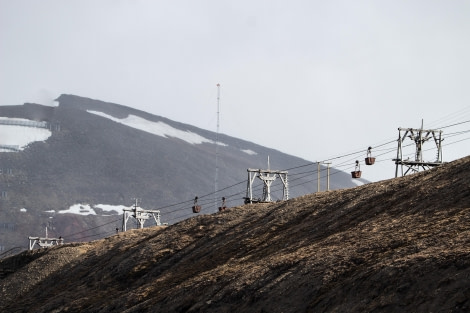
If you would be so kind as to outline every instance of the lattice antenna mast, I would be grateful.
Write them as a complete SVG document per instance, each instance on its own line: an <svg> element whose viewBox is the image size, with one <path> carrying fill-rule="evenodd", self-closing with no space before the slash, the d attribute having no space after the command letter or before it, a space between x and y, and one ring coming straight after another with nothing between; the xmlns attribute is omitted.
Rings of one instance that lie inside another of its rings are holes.
<svg viewBox="0 0 470 313"><path fill-rule="evenodd" d="M219 141L220 115L220 85L218 82L217 87L217 120L216 141L215 143L216 147L216 151L215 172L215 182L214 187L215 185L214 194L215 208L217 211L217 207L218 179L218 167L219 147Z"/></svg>
<svg viewBox="0 0 470 313"><path fill-rule="evenodd" d="M396 167L395 177L398 177L399 169L401 169L401 176L404 176L410 172L418 172L421 167L423 170L442 165L442 130L427 129L427 130L423 129L423 120L420 129L406 128L398 128L399 134L398 140L397 155L396 159L392 159L395 161ZM436 159L434 162L430 161L423 161L423 144L432 138L434 140L437 150ZM414 160L408 160L410 159L403 160L403 155L402 144L407 137L414 141L416 147ZM404 166L407 167L406 171L403 170Z"/></svg>

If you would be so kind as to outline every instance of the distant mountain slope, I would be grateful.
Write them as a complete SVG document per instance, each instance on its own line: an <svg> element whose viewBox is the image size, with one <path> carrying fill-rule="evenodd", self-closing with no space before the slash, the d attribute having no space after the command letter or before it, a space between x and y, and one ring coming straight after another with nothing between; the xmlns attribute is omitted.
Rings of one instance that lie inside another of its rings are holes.
<svg viewBox="0 0 470 313"><path fill-rule="evenodd" d="M80 236L69 236L87 229L108 223L100 232L109 232L120 226L119 216L83 217L72 217L56 213L75 204L90 204L131 205L133 198L139 198L143 207L149 209L162 208L162 222L173 223L191 215L192 198L199 195L204 213L216 212L217 203L222 196L227 197L227 207L242 204L246 188L247 168L266 168L269 155L272 169L286 169L309 163L304 160L260 145L225 135L219 134L218 184L220 191L215 200L214 189L215 167L215 133L121 105L70 95L60 95L57 107L47 107L35 104L27 104L20 106L0 106L0 117L21 118L49 122L52 135L44 142L34 142L21 152L0 152L0 168L5 170L0 177L0 188L4 196L0 200L0 223L11 224L15 230L0 235L0 246L7 248L19 244L29 235L43 235L45 226L49 226L52 235L61 235L71 240L79 240ZM295 197L312 191L314 183L305 184L313 177L297 179L295 185L291 183L290 196ZM343 188L355 186L348 174L340 172L331 177L331 189ZM278 188L273 188L273 199L281 198ZM258 185L257 194L262 192ZM90 236L94 233L84 232Z"/></svg>
<svg viewBox="0 0 470 313"><path fill-rule="evenodd" d="M425 172L348 189L307 195L279 203L245 205L214 214L195 217L168 227L154 227L122 233L97 241L26 252L0 261L3 276L0 280L0 310L7 312L25 311L32 312L314 312L468 312L470 308L470 222L470 156Z"/></svg>

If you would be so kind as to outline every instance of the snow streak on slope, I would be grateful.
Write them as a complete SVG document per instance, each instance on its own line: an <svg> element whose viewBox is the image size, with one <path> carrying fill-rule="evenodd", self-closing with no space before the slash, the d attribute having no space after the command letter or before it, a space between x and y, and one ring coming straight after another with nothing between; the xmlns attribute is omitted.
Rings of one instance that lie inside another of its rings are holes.
<svg viewBox="0 0 470 313"><path fill-rule="evenodd" d="M162 122L156 122L150 121L134 115L129 115L127 118L121 119L116 118L101 112L95 111L87 110L87 112L98 115L104 117L133 128L137 129L156 135L164 137L171 137L180 139L185 141L191 144L214 143L216 142L189 131L182 131ZM226 145L224 144L218 143L221 145Z"/></svg>
<svg viewBox="0 0 470 313"><path fill-rule="evenodd" d="M0 125L0 145L13 146L18 146L18 150L22 150L29 144L36 141L44 141L48 139L51 135L51 131L43 128L31 127L27 127L16 125ZM29 121L31 120L16 118L0 117L0 119L4 120L17 121ZM8 152L13 150L0 149L0 152Z"/></svg>
<svg viewBox="0 0 470 313"><path fill-rule="evenodd" d="M241 151L247 154L252 155L257 155L257 153L249 149L242 149Z"/></svg>
<svg viewBox="0 0 470 313"><path fill-rule="evenodd" d="M66 210L59 210L58 213L61 214L69 213L81 215L103 215L101 216L109 215L122 214L124 208L132 208L121 205L112 205L100 204L92 206L88 204L75 204L71 206ZM95 209L99 209L103 211L109 214L98 214ZM55 211L49 212L51 211L45 211L50 213L54 213Z"/></svg>

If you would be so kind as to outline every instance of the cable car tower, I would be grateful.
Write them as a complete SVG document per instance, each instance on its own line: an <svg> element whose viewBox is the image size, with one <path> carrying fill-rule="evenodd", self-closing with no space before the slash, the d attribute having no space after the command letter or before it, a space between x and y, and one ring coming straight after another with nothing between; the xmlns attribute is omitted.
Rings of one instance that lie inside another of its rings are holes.
<svg viewBox="0 0 470 313"><path fill-rule="evenodd" d="M395 177L398 177L399 168L401 171L401 176L407 175L410 171L415 172L419 172L420 167L424 170L430 169L430 168L442 165L442 130L427 129L427 130L423 129L423 120L420 129L406 128L398 128L399 134L398 140L397 157L392 161L395 161L396 167ZM432 162L426 161L423 160L423 144L432 138L434 140L436 147L436 160ZM414 160L403 159L403 155L402 144L407 137L414 141L416 147ZM405 172L402 170L405 165L407 168Z"/></svg>
<svg viewBox="0 0 470 313"><path fill-rule="evenodd" d="M245 204L261 202L272 202L271 195L271 190L270 188L272 184L278 176L280 178L283 184L283 200L288 200L289 196L288 191L288 186L287 171L282 171L270 170L269 165L269 156L268 159L268 170L256 169L247 169L248 175L247 188L245 200ZM255 178L259 178L263 183L263 193L262 198L258 199L253 199L253 183Z"/></svg>
<svg viewBox="0 0 470 313"><path fill-rule="evenodd" d="M153 217L155 221L157 226L161 226L160 217L160 210L146 210L138 207L138 200L135 198L135 202L132 208L123 208L123 215L122 230L125 231L127 230L127 222L131 216L135 218L139 223L140 229L144 228L144 224L146 220L147 220L151 217Z"/></svg>
<svg viewBox="0 0 470 313"><path fill-rule="evenodd" d="M29 250L33 250L35 245L37 245L41 248L45 248L54 246L55 245L59 245L63 244L63 239L62 237L56 238L49 238L48 236L47 225L46 228L46 236L44 237L36 237L30 236L28 237L29 241Z"/></svg>

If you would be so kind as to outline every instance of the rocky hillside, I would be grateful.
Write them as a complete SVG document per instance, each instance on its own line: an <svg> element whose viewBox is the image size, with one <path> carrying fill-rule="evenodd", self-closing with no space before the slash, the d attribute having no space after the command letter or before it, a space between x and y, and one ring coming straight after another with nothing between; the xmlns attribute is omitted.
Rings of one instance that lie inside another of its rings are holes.
<svg viewBox="0 0 470 313"><path fill-rule="evenodd" d="M470 305L470 156L435 169L404 177L353 188L306 195L280 203L247 205L228 209L219 213L197 216L167 227L155 227L116 234L105 239L84 243L71 243L48 249L28 251L0 261L0 311L9 312L469 312Z"/></svg>

